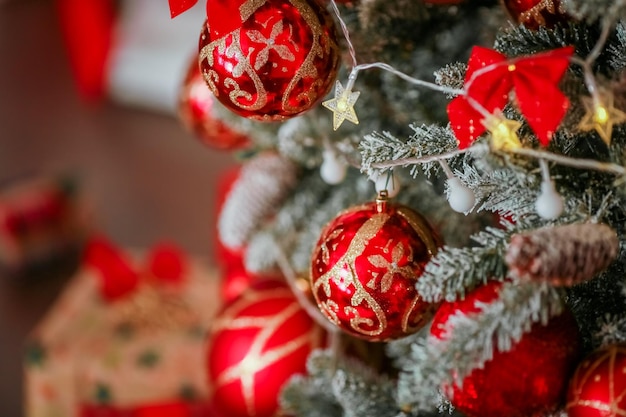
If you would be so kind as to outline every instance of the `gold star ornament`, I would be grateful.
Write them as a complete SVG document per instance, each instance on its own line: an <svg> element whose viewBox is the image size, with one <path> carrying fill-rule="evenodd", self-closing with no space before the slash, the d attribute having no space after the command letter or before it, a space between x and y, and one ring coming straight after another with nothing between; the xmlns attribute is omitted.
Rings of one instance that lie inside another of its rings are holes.
<svg viewBox="0 0 626 417"><path fill-rule="evenodd" d="M491 137L491 145L496 149L501 150L514 149L519 148L522 146L517 133L522 124L514 120L510 120L499 114L493 114L482 121L482 122L489 132Z"/></svg>
<svg viewBox="0 0 626 417"><path fill-rule="evenodd" d="M626 113L614 107L614 98L612 92L601 89L596 97L583 97L582 101L586 111L584 116L578 125L581 130L586 131L595 130L606 144L610 145L614 125L620 124L626 122Z"/></svg>
<svg viewBox="0 0 626 417"><path fill-rule="evenodd" d="M333 129L336 130L340 127L344 120L347 120L355 124L360 124L354 109L354 106L361 92L353 92L349 89L345 89L339 81L336 81L335 92L335 98L324 101L322 105L333 112Z"/></svg>

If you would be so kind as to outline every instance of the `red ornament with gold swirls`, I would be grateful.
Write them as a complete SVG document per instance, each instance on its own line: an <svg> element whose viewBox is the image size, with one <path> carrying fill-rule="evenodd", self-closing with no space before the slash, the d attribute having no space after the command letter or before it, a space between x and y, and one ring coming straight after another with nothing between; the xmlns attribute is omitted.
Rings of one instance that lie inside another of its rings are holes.
<svg viewBox="0 0 626 417"><path fill-rule="evenodd" d="M208 362L208 372L210 384L213 388L213 402L220 415L232 417L270 417L276 413L278 406L278 397L281 387L292 375L305 372L306 359L313 349L323 347L326 334L313 321L299 304L290 289L281 281L264 281L256 284L230 303L217 315L209 341Z"/></svg>
<svg viewBox="0 0 626 417"><path fill-rule="evenodd" d="M230 150L242 148L250 143L249 138L244 134L237 131L215 116L216 99L206 84L200 70L197 55L190 63L188 70L179 94L178 105L179 116L184 126L206 145L219 150Z"/></svg>
<svg viewBox="0 0 626 417"><path fill-rule="evenodd" d="M201 70L206 82L219 101L235 113L251 119L266 121L284 120L302 113L312 107L328 93L337 75L340 54L337 42L337 33L333 19L318 0L207 0L207 20L203 27L199 44Z"/></svg>
<svg viewBox="0 0 626 417"><path fill-rule="evenodd" d="M440 245L438 236L422 216L405 206L391 204L382 198L374 202L351 208L340 214L324 228L312 256L311 274L312 290L319 308L330 321L349 334L371 341L385 341L399 338L418 331L430 319L435 307L421 298L415 288L415 284L423 272L425 267Z"/></svg>
<svg viewBox="0 0 626 417"><path fill-rule="evenodd" d="M565 12L560 0L503 0L503 5L509 13L511 17L516 23L521 24L531 29L537 29L540 27L552 27L558 23L566 22L571 19Z"/></svg>
<svg viewBox="0 0 626 417"><path fill-rule="evenodd" d="M568 417L617 417L626 415L626 343L618 343L595 351L588 356L578 367L570 382L568 392L566 409Z"/></svg>
<svg viewBox="0 0 626 417"><path fill-rule="evenodd" d="M455 385L448 394L452 405L468 417L526 417L543 415L558 408L565 396L566 385L579 357L580 347L580 337L576 322L570 311L566 310L561 315L551 318L545 326L536 322L509 351L503 352L495 351L491 360L485 363L484 368L476 369L462 381L461 388ZM500 282L492 281L467 293L464 299L442 304L435 315L430 334L439 339L446 339L447 335L446 330L454 334L454 328L447 329L446 324L451 316L458 314L468 315L480 312L480 303L488 303L496 299L501 286Z"/></svg>

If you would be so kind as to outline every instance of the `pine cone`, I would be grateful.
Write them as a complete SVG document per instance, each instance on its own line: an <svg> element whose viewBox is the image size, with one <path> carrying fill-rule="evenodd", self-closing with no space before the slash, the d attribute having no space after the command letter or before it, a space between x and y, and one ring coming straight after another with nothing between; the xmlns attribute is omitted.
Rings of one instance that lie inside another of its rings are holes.
<svg viewBox="0 0 626 417"><path fill-rule="evenodd" d="M511 274L519 278L540 281L546 281L555 286L572 286L590 280L609 266L615 259L619 251L619 243L615 231L606 225L586 223L544 228L521 234L514 235L511 239L505 259Z"/></svg>
<svg viewBox="0 0 626 417"><path fill-rule="evenodd" d="M297 165L278 154L269 152L260 154L250 161L242 168L240 176L234 185L226 200L218 219L218 231L221 242L227 247L233 249L241 249L250 237L259 227L262 221L275 212L279 207L282 201L297 183Z"/></svg>

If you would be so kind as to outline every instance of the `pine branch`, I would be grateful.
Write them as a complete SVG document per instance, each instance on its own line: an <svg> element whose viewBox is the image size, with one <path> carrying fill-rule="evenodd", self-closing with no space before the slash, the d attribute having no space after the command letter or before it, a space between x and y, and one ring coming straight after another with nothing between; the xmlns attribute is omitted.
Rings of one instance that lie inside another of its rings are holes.
<svg viewBox="0 0 626 417"><path fill-rule="evenodd" d="M575 46L576 55L584 59L594 47L600 35L600 30L598 26L581 23L570 22L569 24L550 28L540 27L536 30L527 28L523 26L513 27L499 34L494 45L495 49L509 56L517 56L528 55L569 45ZM621 22L616 25L615 30L609 38L601 54L595 62L594 70L608 78L620 73L626 64L626 53L624 49L624 26ZM577 66L573 66L571 70L578 74L582 73Z"/></svg>
<svg viewBox="0 0 626 417"><path fill-rule="evenodd" d="M453 301L460 297L464 297L465 293L490 279L501 279L505 277L507 269L504 260L505 246L507 235L503 230L490 228L472 238L480 241L482 247L458 248L444 247L427 265L423 274L416 283L417 290L424 299L429 302Z"/></svg>
<svg viewBox="0 0 626 417"><path fill-rule="evenodd" d="M539 182L535 176L531 176L519 169L493 168L488 165L489 160L483 160L473 165L466 164L461 171L456 172L460 180L474 192L477 202L474 210L494 212L513 215L516 219L528 216L536 216L535 203L539 187Z"/></svg>
<svg viewBox="0 0 626 417"><path fill-rule="evenodd" d="M302 231L313 214L324 202L331 191L331 187L322 180L317 170L306 172L291 196L283 203L271 222L266 223L265 227L252 235L249 240L245 255L245 265L247 270L257 273L266 273L277 269L277 258L282 250L288 253L293 249ZM284 249L277 247L278 241Z"/></svg>
<svg viewBox="0 0 626 417"><path fill-rule="evenodd" d="M449 126L443 127L435 125L410 125L414 132L406 144L414 149L414 156L419 157L431 155L435 155L453 151L458 148L458 143L454 135ZM441 171L439 163L434 162L420 165L420 169L428 176L439 175ZM448 160L449 165L454 169L457 161L462 159L462 156ZM414 169L412 172L415 177L416 172Z"/></svg>
<svg viewBox="0 0 626 417"><path fill-rule="evenodd" d="M467 65L464 63L451 63L434 72L435 81L438 85L447 87L451 89L462 89L464 88ZM448 98L452 98L452 96L448 96Z"/></svg>
<svg viewBox="0 0 626 417"><path fill-rule="evenodd" d="M342 184L331 188L331 193L326 200L317 202L312 205L314 210L307 219L303 227L300 231L298 239L291 248L287 248L288 252L288 256L294 268L298 271L309 271L311 254L316 243L324 226L345 209L372 200L375 196L375 191L372 182L355 170L351 170L348 177Z"/></svg>
<svg viewBox="0 0 626 417"><path fill-rule="evenodd" d="M406 142L399 139L387 132L381 133L375 132L364 137L359 146L362 156L362 170L369 175L378 172L372 165L406 159L434 155L439 155L443 153L457 150L457 140L449 128L436 125L411 125L414 133ZM441 170L436 162L429 162L418 167L426 172L436 174ZM418 171L414 168L412 173L415 177ZM407 162L402 166L416 165Z"/></svg>
<svg viewBox="0 0 626 417"><path fill-rule="evenodd" d="M380 133L374 132L365 136L359 145L362 157L361 166L362 171L369 175L376 173L372 167L373 164L382 162L393 161L400 159L407 158L413 155L414 150L406 143L387 132Z"/></svg>
<svg viewBox="0 0 626 417"><path fill-rule="evenodd" d="M585 20L588 22L594 22L610 16L617 20L626 18L626 2L619 0L568 0L563 2L567 14L579 20Z"/></svg>
<svg viewBox="0 0 626 417"><path fill-rule="evenodd" d="M358 417L368 415L373 415L385 417L395 417L398 413L395 397L395 384L387 377L377 374L369 368L356 360L341 357L337 359L330 350L312 352L307 362L307 377L299 376L291 379L283 389L280 399L281 407L288 413L308 417L328 416L333 417Z"/></svg>
<svg viewBox="0 0 626 417"><path fill-rule="evenodd" d="M317 381L313 381L309 378L299 375L290 380L287 385L283 388L280 399L281 408L290 415L302 417L342 417L344 412L331 393L327 393L328 387Z"/></svg>
<svg viewBox="0 0 626 417"><path fill-rule="evenodd" d="M451 316L446 325L453 330L447 340L429 338L423 343L415 343L411 352L412 364L403 368L400 374L398 392L400 404L414 408L427 410L438 404L437 392L440 387L454 383L460 385L462 381L473 369L481 367L492 358L494 348L501 352L508 351L535 322L547 323L549 317L560 314L563 306L559 293L549 285L532 283L524 284L507 283L503 285L496 301L486 304L481 304L481 313L472 316L458 315Z"/></svg>
<svg viewBox="0 0 626 417"><path fill-rule="evenodd" d="M332 385L335 396L343 407L345 417L358 417L369 415L384 417L395 417L398 413L395 396L395 384L387 378L376 374L359 363L353 362L342 368L338 369L333 378Z"/></svg>
<svg viewBox="0 0 626 417"><path fill-rule="evenodd" d="M626 273L626 253L621 250L619 259L610 266L607 270L594 279L571 288L566 289L568 305L574 314L581 330L584 344L586 350L596 349L612 338L621 339L620 331L611 336L608 332L620 328L619 322L626 322Z"/></svg>
<svg viewBox="0 0 626 417"><path fill-rule="evenodd" d="M597 319L597 331L592 335L594 344L596 346L607 346L613 344L626 342L626 316L607 313L601 318Z"/></svg>

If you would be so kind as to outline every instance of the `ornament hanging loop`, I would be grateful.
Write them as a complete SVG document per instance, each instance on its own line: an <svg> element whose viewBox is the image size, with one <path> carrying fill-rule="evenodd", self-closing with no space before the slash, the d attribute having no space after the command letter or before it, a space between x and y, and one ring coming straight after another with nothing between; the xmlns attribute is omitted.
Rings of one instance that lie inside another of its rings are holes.
<svg viewBox="0 0 626 417"><path fill-rule="evenodd" d="M377 198L376 199L376 209L378 213L382 213L386 211L388 199L388 191L386 190L381 190L378 194Z"/></svg>

